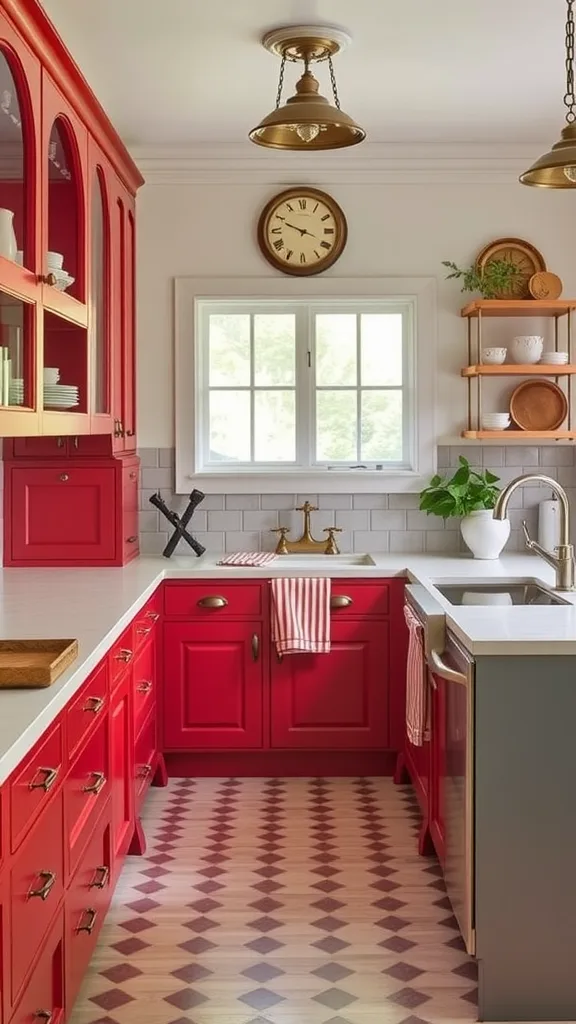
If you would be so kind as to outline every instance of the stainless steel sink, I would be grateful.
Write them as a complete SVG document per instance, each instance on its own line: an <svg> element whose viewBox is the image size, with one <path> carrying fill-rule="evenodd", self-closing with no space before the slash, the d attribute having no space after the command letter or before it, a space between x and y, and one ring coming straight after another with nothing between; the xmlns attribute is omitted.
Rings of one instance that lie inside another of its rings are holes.
<svg viewBox="0 0 576 1024"><path fill-rule="evenodd" d="M522 579L508 582L504 581L492 582L447 584L435 583L436 589L453 605L475 605L496 606L500 605L535 606L570 605L572 602L567 601L535 580L527 579Z"/></svg>

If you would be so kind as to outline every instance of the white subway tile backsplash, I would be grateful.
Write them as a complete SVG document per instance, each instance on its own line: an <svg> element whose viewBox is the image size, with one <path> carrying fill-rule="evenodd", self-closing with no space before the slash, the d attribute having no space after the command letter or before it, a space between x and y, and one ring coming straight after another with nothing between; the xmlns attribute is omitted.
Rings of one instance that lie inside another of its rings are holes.
<svg viewBox="0 0 576 1024"><path fill-rule="evenodd" d="M390 531L390 553L422 553L425 549L425 533L420 531L412 532L404 532Z"/></svg>
<svg viewBox="0 0 576 1024"><path fill-rule="evenodd" d="M248 532L239 531L241 532L227 531L225 535L225 552L248 551L258 551L260 548L260 533L256 531Z"/></svg>
<svg viewBox="0 0 576 1024"><path fill-rule="evenodd" d="M173 468L175 464L175 452L173 448L163 448L158 450L158 465L161 467L166 467Z"/></svg>
<svg viewBox="0 0 576 1024"><path fill-rule="evenodd" d="M260 510L260 495L255 495L233 494L231 495L225 495L225 506L226 510Z"/></svg>
<svg viewBox="0 0 576 1024"><path fill-rule="evenodd" d="M561 467L574 466L573 455L573 450L571 446L558 445L543 447L540 454L540 464L543 468L552 466ZM527 465L527 463L522 464Z"/></svg>
<svg viewBox="0 0 576 1024"><path fill-rule="evenodd" d="M141 472L141 484L143 488L151 488L156 490L160 488L168 488L173 489L174 473L171 468L143 468Z"/></svg>
<svg viewBox="0 0 576 1024"><path fill-rule="evenodd" d="M353 531L368 531L370 527L370 512L366 510L343 511L337 510L335 516L336 522L336 526L344 530Z"/></svg>
<svg viewBox="0 0 576 1024"><path fill-rule="evenodd" d="M168 534L163 532L156 533L142 533L140 537L140 553L144 555L156 555L161 554L168 541Z"/></svg>
<svg viewBox="0 0 576 1024"><path fill-rule="evenodd" d="M384 509L388 508L389 499L389 495L380 493L371 494L367 493L361 493L352 495L352 505L353 509L363 510Z"/></svg>
<svg viewBox="0 0 576 1024"><path fill-rule="evenodd" d="M255 531L262 532L271 530L278 527L278 521L279 517L278 512L271 510L263 511L247 511L243 512L243 527L244 531L252 532Z"/></svg>
<svg viewBox="0 0 576 1024"><path fill-rule="evenodd" d="M223 531L240 531L242 528L242 513L239 511L208 511L208 531Z"/></svg>
<svg viewBox="0 0 576 1024"><path fill-rule="evenodd" d="M490 469L494 467L502 467L505 463L505 448L490 445L482 448L482 463L483 467Z"/></svg>
<svg viewBox="0 0 576 1024"><path fill-rule="evenodd" d="M371 530L406 530L406 512L401 510L389 511L374 510L371 514Z"/></svg>
<svg viewBox="0 0 576 1024"><path fill-rule="evenodd" d="M353 536L353 548L355 552L362 553L385 553L389 551L389 533L385 531L380 531L372 530L367 532L355 532Z"/></svg>
<svg viewBox="0 0 576 1024"><path fill-rule="evenodd" d="M444 531L444 521L441 517L434 515L428 516L426 512L408 510L407 515L407 527L408 531L415 530L419 530L433 532Z"/></svg>
<svg viewBox="0 0 576 1024"><path fill-rule="evenodd" d="M157 533L159 530L159 512L152 510L150 511L144 510L139 512L139 528L140 532L151 533Z"/></svg>
<svg viewBox="0 0 576 1024"><path fill-rule="evenodd" d="M390 494L388 507L392 510L405 510L409 509L414 510L418 510L420 501L419 494L409 493L401 493L399 494Z"/></svg>
<svg viewBox="0 0 576 1024"><path fill-rule="evenodd" d="M138 455L140 458L140 465L141 469L158 467L159 464L158 459L161 449L151 448L142 448L138 450Z"/></svg>
<svg viewBox="0 0 576 1024"><path fill-rule="evenodd" d="M321 509L347 510L352 508L352 494L323 494L319 496L319 508Z"/></svg>
<svg viewBox="0 0 576 1024"><path fill-rule="evenodd" d="M224 509L224 495L209 494L205 496L202 502L202 508L206 511L215 511Z"/></svg>
<svg viewBox="0 0 576 1024"><path fill-rule="evenodd" d="M429 531L425 533L425 549L427 553L457 553L460 549L460 536L458 532L453 530L440 532Z"/></svg>
<svg viewBox="0 0 576 1024"><path fill-rule="evenodd" d="M523 467L522 466L534 468L540 466L540 458L541 450L537 447L532 447L521 445L510 445L505 450L505 466Z"/></svg>
<svg viewBox="0 0 576 1024"><path fill-rule="evenodd" d="M289 510L293 509L296 503L296 499L294 495L288 494L264 494L260 496L260 506L262 509L285 510Z"/></svg>

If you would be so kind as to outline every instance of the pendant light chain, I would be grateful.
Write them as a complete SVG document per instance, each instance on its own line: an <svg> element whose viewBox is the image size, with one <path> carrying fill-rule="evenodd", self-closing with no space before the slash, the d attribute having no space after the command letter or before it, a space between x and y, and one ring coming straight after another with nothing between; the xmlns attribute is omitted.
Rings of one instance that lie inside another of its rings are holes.
<svg viewBox="0 0 576 1024"><path fill-rule="evenodd" d="M332 58L330 54L328 54L328 62L333 94L335 106L340 111L340 103L338 95L335 75L333 65ZM568 0L572 4L574 0Z"/></svg>
<svg viewBox="0 0 576 1024"><path fill-rule="evenodd" d="M574 25L574 17L573 10L574 0L567 0L567 12L565 44L566 50L566 59L565 63L566 71L566 92L564 96L564 103L567 109L566 120L569 125L576 121L576 99L574 91L574 40L575 36Z"/></svg>
<svg viewBox="0 0 576 1024"><path fill-rule="evenodd" d="M279 76L279 80L276 101L276 109L280 108L283 87L286 58L285 54L283 54L280 69Z"/></svg>

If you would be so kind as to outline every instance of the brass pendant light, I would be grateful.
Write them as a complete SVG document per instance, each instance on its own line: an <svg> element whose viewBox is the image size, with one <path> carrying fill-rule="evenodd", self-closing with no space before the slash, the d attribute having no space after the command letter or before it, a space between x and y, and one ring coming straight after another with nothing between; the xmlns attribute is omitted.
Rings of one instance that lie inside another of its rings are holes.
<svg viewBox="0 0 576 1024"><path fill-rule="evenodd" d="M562 131L560 141L555 144L550 151L538 159L520 178L520 182L526 185L549 188L576 188L576 99L574 91L574 17L573 10L574 0L567 0L567 15L565 35L565 46L566 90L563 100L566 107L566 126Z"/></svg>
<svg viewBox="0 0 576 1024"><path fill-rule="evenodd" d="M342 148L358 144L365 138L365 132L352 118L341 110L337 90L332 58L350 39L342 30L315 26L292 26L271 31L262 38L262 46L281 57L280 75L275 109L260 122L249 134L251 141L263 147L294 151L325 150ZM300 62L304 63L304 71L296 86L296 93L281 105L283 83L286 61ZM310 63L322 61L328 62L334 101L333 105L319 93L319 83L310 70Z"/></svg>

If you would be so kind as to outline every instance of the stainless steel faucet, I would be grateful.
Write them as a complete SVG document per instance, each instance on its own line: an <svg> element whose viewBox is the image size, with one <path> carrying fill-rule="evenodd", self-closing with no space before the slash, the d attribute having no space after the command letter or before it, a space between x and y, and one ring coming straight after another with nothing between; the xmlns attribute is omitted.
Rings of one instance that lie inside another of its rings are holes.
<svg viewBox="0 0 576 1024"><path fill-rule="evenodd" d="M575 571L574 548L570 541L570 510L567 496L563 488L554 480L544 474L527 474L518 477L511 481L500 493L493 514L494 518L501 520L505 519L509 501L511 496L517 488L531 482L540 482L550 487L560 500L561 507L560 530L560 542L553 552L547 550L531 538L525 520L523 526L527 548L534 551L556 570L556 589L562 591L572 591L576 590L575 579Z"/></svg>

